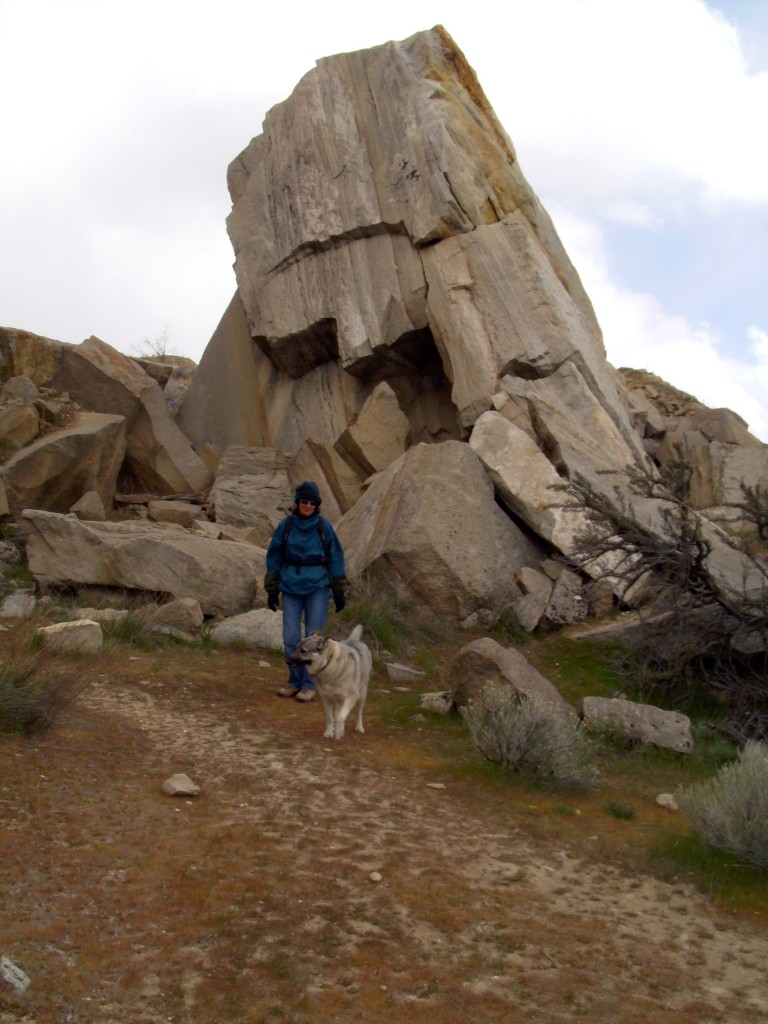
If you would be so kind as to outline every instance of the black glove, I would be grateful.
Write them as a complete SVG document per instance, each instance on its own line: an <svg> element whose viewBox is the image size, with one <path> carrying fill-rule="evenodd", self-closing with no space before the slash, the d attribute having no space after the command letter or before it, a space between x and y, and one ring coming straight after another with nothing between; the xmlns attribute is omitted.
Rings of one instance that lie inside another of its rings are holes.
<svg viewBox="0 0 768 1024"><path fill-rule="evenodd" d="M332 583L332 594L336 612L341 612L344 608L346 604L345 594L347 583L346 577L342 576L333 578Z"/></svg>
<svg viewBox="0 0 768 1024"><path fill-rule="evenodd" d="M266 572L264 579L264 588L267 593L267 607L274 612L278 611L279 595L279 572Z"/></svg>

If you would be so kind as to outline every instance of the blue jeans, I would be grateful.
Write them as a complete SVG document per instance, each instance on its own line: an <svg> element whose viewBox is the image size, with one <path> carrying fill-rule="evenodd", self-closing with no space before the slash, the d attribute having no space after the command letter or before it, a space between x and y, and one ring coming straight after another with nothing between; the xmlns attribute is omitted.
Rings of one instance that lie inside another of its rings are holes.
<svg viewBox="0 0 768 1024"><path fill-rule="evenodd" d="M291 655L297 648L304 636L310 636L313 632L325 629L330 597L330 587L328 586L306 595L298 595L284 592L281 594L283 615L283 640L286 657ZM289 680L288 685L300 689L314 689L315 684L304 664L297 667L289 666ZM302 617L304 617L304 633L302 637Z"/></svg>

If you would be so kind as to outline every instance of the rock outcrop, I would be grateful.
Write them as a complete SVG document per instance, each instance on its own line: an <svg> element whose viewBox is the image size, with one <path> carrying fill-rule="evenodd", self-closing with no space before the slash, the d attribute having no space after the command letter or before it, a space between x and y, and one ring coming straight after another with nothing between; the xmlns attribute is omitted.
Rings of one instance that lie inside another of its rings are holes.
<svg viewBox="0 0 768 1024"><path fill-rule="evenodd" d="M595 313L549 217L523 175L513 148L470 67L448 34L440 27L403 41L323 59L265 119L262 131L228 167L237 290L192 379L161 363L127 358L96 337L74 346L11 329L0 329L0 440L9 454L0 467L0 516L24 518L32 570L64 580L148 589L199 601L206 615L248 613L270 535L289 507L296 483L315 479L347 552L349 575L368 571L386 591L465 626L489 626L508 613L526 629L555 628L617 603L631 606L645 599L647 587L628 588L614 572L626 552L586 565L578 555L592 510L574 507L563 490L582 480L595 498L619 498L627 523L666 538L666 499L640 497L629 487L632 474L654 480L683 454L692 469L686 500L701 514L708 573L728 599L740 590L758 591L765 581L727 541L722 529L755 531L738 506L745 484L768 494L768 451L729 410L711 410L644 371L614 370L607 362Z"/></svg>
<svg viewBox="0 0 768 1024"><path fill-rule="evenodd" d="M265 554L262 549L248 544L210 539L182 529L144 522L98 523L81 522L77 517L27 509L20 519L27 535L27 557L31 572L66 582L96 584L168 594L175 598L195 598L207 615L232 615L251 607L259 597L255 586L264 573Z"/></svg>

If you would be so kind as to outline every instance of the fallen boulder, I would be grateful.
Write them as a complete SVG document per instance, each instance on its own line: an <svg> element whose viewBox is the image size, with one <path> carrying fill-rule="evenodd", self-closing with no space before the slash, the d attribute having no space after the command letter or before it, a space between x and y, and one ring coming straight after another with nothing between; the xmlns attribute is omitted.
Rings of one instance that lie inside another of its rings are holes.
<svg viewBox="0 0 768 1024"><path fill-rule="evenodd" d="M619 698L606 698L590 696L580 700L578 713L588 731L610 730L622 734L632 743L676 751L682 753L689 753L693 748L690 719L681 713L669 711Z"/></svg>
<svg viewBox="0 0 768 1024"><path fill-rule="evenodd" d="M264 574L265 551L252 545L213 539L177 528L150 523L144 520L113 523L88 523L71 516L27 509L21 520L27 539L27 558L31 572L67 582L95 584L171 594L175 598L194 597L207 615L231 615L253 606L257 582Z"/></svg>
<svg viewBox="0 0 768 1024"><path fill-rule="evenodd" d="M373 479L364 494L338 525L337 533L346 553L348 576L370 569L386 592L459 623L483 609L494 623L504 611L512 612L522 594L514 579L515 571L524 565L538 566L543 556L539 549L494 502L492 485L478 458L465 443L450 441L437 445L417 444Z"/></svg>
<svg viewBox="0 0 768 1024"><path fill-rule="evenodd" d="M568 711L568 705L555 686L535 669L522 654L512 648L506 648L491 638L487 637L472 642L460 650L452 662L449 677L452 699L458 708L480 699L484 688L488 685L502 685L511 689L519 698L543 700Z"/></svg>

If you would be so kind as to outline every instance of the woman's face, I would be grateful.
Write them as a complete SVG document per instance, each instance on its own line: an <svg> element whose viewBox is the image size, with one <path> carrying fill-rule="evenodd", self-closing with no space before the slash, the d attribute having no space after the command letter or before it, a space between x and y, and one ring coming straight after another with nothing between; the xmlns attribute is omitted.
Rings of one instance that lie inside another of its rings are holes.
<svg viewBox="0 0 768 1024"><path fill-rule="evenodd" d="M304 517L308 517L314 514L317 505L315 501L304 499L300 499L298 503L298 511L300 516Z"/></svg>

